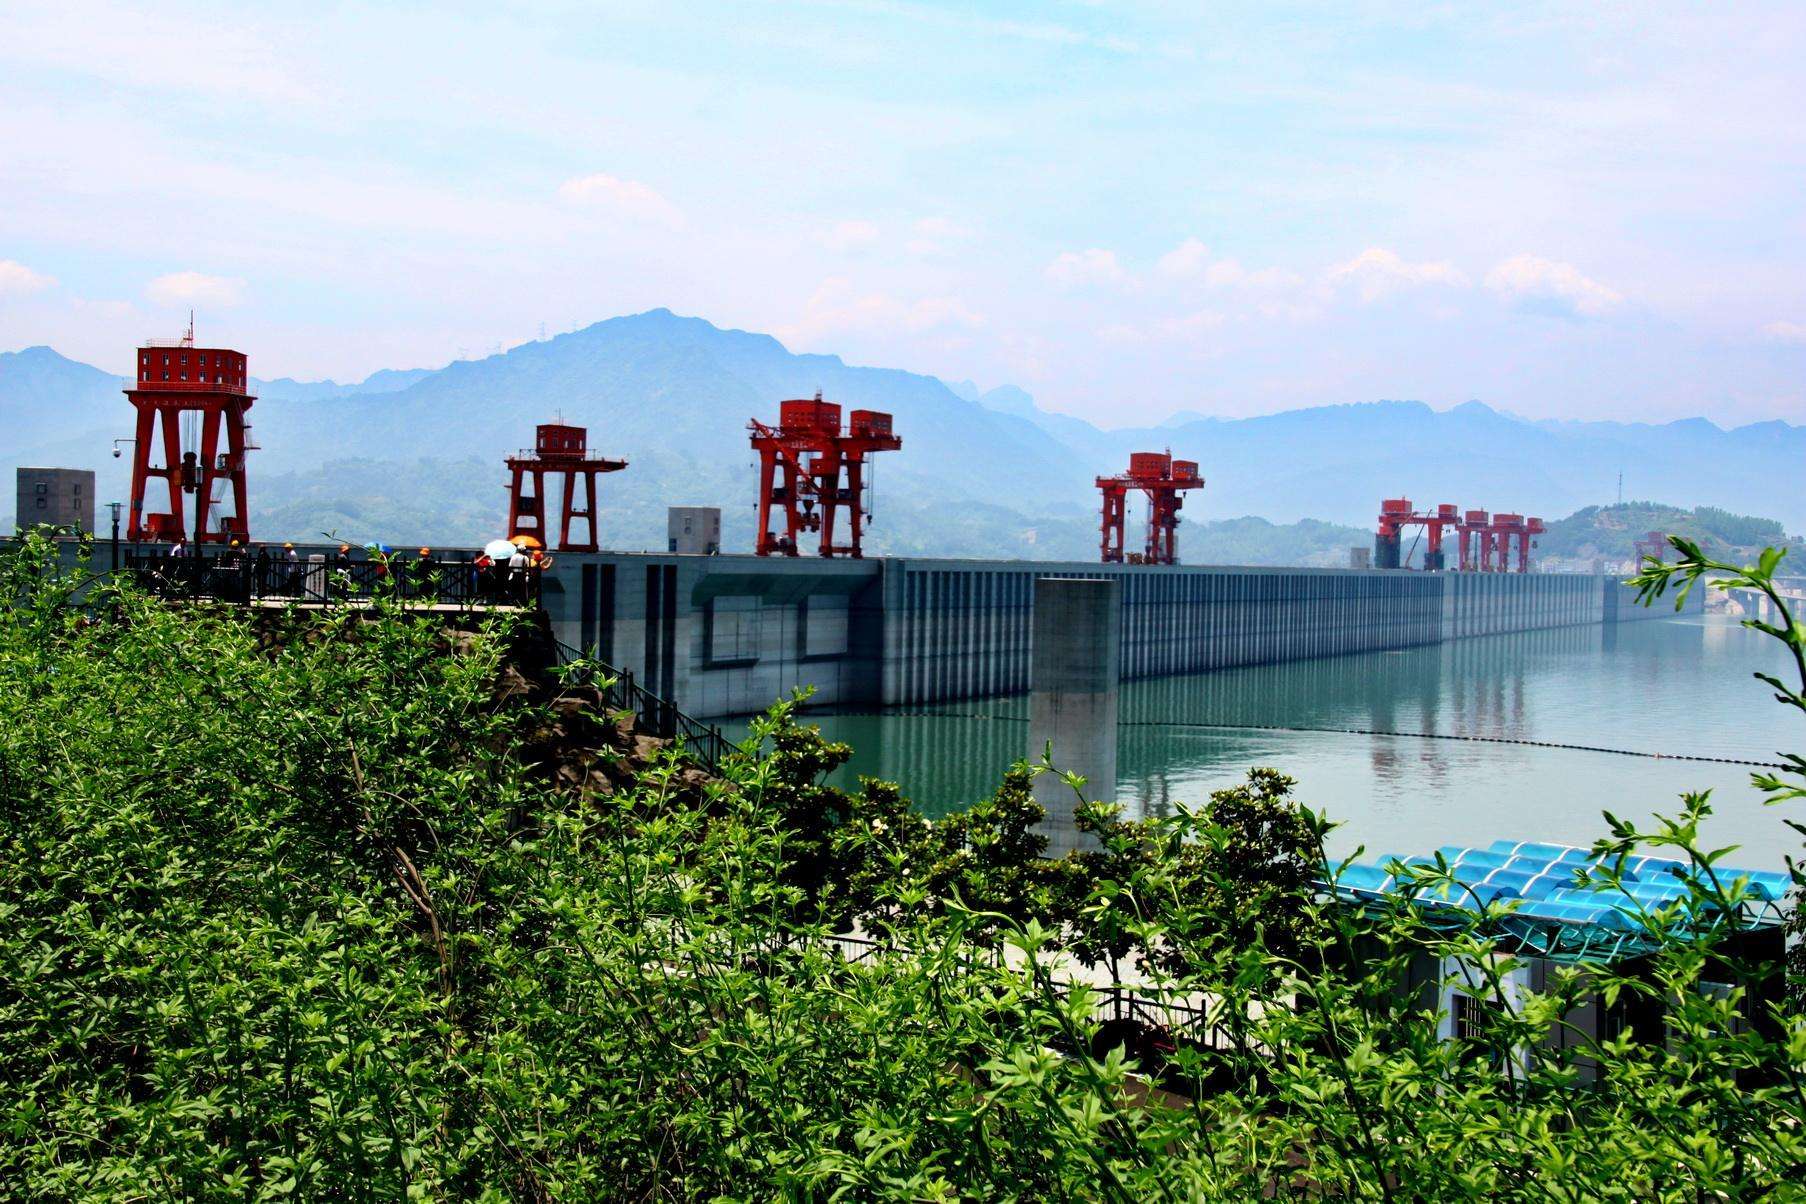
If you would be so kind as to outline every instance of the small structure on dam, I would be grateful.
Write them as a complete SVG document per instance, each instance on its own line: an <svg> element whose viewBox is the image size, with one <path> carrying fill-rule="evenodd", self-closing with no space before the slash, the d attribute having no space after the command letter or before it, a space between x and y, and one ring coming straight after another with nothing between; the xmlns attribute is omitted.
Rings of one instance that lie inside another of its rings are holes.
<svg viewBox="0 0 1806 1204"><path fill-rule="evenodd" d="M1115 797L1121 664L1121 581L1114 578L1089 579L1042 577L1034 581L1028 760L1038 763L1045 753L1055 769L1085 778L1084 800L1112 802ZM1071 815L1080 798L1064 780L1050 772L1035 777L1032 794L1047 812L1041 828L1053 856L1061 855L1082 844Z"/></svg>

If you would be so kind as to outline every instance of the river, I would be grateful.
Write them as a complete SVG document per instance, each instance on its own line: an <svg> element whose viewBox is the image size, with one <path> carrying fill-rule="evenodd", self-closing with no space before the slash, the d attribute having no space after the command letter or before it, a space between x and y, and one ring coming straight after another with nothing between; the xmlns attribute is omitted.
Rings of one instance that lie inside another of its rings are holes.
<svg viewBox="0 0 1806 1204"><path fill-rule="evenodd" d="M1504 838L1587 844L1606 830L1601 811L1642 819L1676 810L1682 791L1711 789L1714 814L1704 832L1711 845L1741 845L1730 864L1781 869L1783 856L1803 844L1782 819L1806 820L1806 805L1766 806L1749 782L1749 762L1774 762L1777 750L1806 750L1806 716L1780 704L1749 674L1759 668L1786 678L1791 664L1777 642L1720 617L1691 617L1480 638L1397 652L1361 654L1128 683L1123 687L1117 797L1131 813L1158 813L1178 801L1196 805L1255 766L1275 766L1298 780L1297 796L1341 822L1333 851L1404 854ZM925 814L942 814L988 792L1009 763L1027 754L1027 698L1014 695L899 713L808 713L826 734L855 748L842 782L861 774L897 781ZM1519 740L1589 748L1539 747Z"/></svg>

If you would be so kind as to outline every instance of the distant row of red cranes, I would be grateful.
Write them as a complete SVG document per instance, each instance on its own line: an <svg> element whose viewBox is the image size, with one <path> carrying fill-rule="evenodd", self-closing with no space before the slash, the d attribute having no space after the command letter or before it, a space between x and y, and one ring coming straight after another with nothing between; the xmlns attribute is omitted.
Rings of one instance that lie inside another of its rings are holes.
<svg viewBox="0 0 1806 1204"><path fill-rule="evenodd" d="M1453 532L1457 542L1459 572L1529 572L1531 548L1547 528L1541 518L1512 513L1490 514L1483 510L1460 511L1455 505L1443 504L1430 511L1416 511L1408 498L1383 499L1375 539L1374 568L1386 569L1407 568L1410 557L1402 542L1405 528L1421 527L1426 543L1422 564L1424 571L1443 571L1448 568L1444 546L1445 532Z"/></svg>
<svg viewBox="0 0 1806 1204"><path fill-rule="evenodd" d="M892 432L892 415L874 410L853 409L843 430L840 405L824 401L819 393L814 398L782 401L777 426L754 419L749 424L751 448L760 454L757 553L761 556L800 556L812 536L818 556L861 558L865 522L870 518L870 456L877 452L901 449L901 439ZM587 450L587 430L559 423L539 425L535 448L506 459L512 474L509 533L547 540L544 484L546 475L563 475L563 512L558 549L595 552L596 475L626 468L628 462L601 457ZM583 539L572 539L572 519L584 521ZM584 504L574 506L574 486L582 480ZM843 514L847 523L843 540L840 528Z"/></svg>
<svg viewBox="0 0 1806 1204"><path fill-rule="evenodd" d="M254 447L245 413L252 406L245 354L227 349L195 347L192 326L182 341L145 345L137 355L136 387L126 390L138 413L135 448L128 539L179 539L185 531L182 493L196 493L194 530L197 541L249 540L245 454ZM842 429L841 406L815 398L782 401L777 426L750 421L750 446L760 454L757 555L799 556L812 536L818 556L860 558L869 505L871 455L902 448L889 413L855 408ZM535 447L505 458L510 474L509 536L530 535L544 546L551 542L545 481L549 475L562 478L558 550L598 551L598 476L627 468L627 462L589 451L586 428L558 422L538 425ZM1178 564L1177 533L1185 493L1206 485L1195 460L1175 459L1169 451L1131 453L1126 473L1095 478L1102 497L1100 561L1157 565ZM1411 558L1401 545L1405 528L1422 527L1427 537L1423 568L1443 571L1445 532L1455 533L1461 572L1528 572L1534 539L1546 530L1541 518L1444 506L1418 513L1407 498L1382 501L1373 567L1396 570ZM1148 499L1144 549L1130 553L1125 546L1127 498L1133 492ZM167 485L168 510L151 510L150 482ZM200 447L185 447L180 426L193 414ZM220 482L229 485L232 512L215 516ZM848 527L843 542L838 533L843 513ZM163 464L151 463L160 444Z"/></svg>

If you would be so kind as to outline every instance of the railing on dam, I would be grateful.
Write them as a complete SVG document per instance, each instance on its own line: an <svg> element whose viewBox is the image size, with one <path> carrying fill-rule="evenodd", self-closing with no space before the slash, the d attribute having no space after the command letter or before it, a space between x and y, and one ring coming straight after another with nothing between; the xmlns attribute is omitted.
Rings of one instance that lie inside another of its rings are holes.
<svg viewBox="0 0 1806 1204"><path fill-rule="evenodd" d="M539 606L541 577L537 569L511 570L504 565L483 566L466 559L374 555L364 559L288 561L228 553L209 554L128 553L120 570L148 592L167 598L240 603L291 603L305 605L366 604L383 598L409 605L470 609Z"/></svg>
<svg viewBox="0 0 1806 1204"><path fill-rule="evenodd" d="M559 640L556 645L560 662L575 680L596 689L608 709L633 714L637 728L647 734L678 741L680 753L712 772L718 771L733 745L718 727L705 724L680 710L672 703L638 685L632 672L618 670Z"/></svg>

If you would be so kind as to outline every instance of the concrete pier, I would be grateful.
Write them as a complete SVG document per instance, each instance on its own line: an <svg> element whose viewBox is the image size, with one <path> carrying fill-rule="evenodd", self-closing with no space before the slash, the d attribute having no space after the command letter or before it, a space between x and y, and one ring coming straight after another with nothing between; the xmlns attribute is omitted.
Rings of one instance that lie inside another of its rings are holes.
<svg viewBox="0 0 1806 1204"><path fill-rule="evenodd" d="M1121 583L1117 578L1086 579L1038 577L1033 586L1033 630L1028 758L1036 763L1048 754L1055 769L1085 777L1084 796L1089 801L1115 801L1121 661ZM1084 844L1072 820L1078 797L1067 783L1051 773L1037 776L1032 792L1048 813L1042 828L1052 855L1060 855Z"/></svg>

